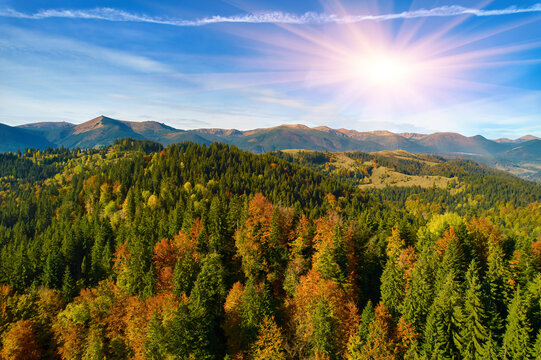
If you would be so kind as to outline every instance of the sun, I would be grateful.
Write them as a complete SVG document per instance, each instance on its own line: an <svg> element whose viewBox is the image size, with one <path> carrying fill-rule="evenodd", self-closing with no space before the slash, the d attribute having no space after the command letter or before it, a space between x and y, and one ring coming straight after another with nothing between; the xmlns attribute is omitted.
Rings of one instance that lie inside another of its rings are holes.
<svg viewBox="0 0 541 360"><path fill-rule="evenodd" d="M349 71L352 78L356 81L360 82L362 86L376 90L391 91L395 91L406 88L412 84L417 71L417 65L404 54L388 52L382 52L382 53L358 55L353 57L349 64Z"/></svg>

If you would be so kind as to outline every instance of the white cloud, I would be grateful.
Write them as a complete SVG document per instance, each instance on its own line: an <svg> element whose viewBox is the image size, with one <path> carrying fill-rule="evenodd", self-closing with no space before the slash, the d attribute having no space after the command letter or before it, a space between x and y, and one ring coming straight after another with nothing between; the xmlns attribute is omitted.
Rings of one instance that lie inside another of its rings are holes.
<svg viewBox="0 0 541 360"><path fill-rule="evenodd" d="M83 19L91 19L120 22L140 22L160 24L184 27L189 26L201 26L219 23L267 23L296 24L355 23L367 21L387 21L397 19L404 19L434 17L448 17L466 15L481 16L497 16L541 12L541 3L527 7L519 7L513 6L501 9L490 10L470 8L455 5L438 7L430 9L421 9L402 12L398 13L353 15L340 16L335 14L308 12L300 15L277 11L261 12L231 16L223 16L219 15L191 20L166 18L162 17L153 17L142 14L136 14L112 8L98 8L85 10L63 9L55 9L41 10L35 13L23 13L9 8L0 10L0 17L6 17L26 19L62 18Z"/></svg>
<svg viewBox="0 0 541 360"><path fill-rule="evenodd" d="M172 70L169 66L159 62L143 56L135 55L122 51L110 49L103 47L62 37L54 37L11 27L0 27L0 31L7 37L0 40L0 50L10 51L17 50L28 52L36 52L61 54L75 54L87 58L144 73L160 73L171 72Z"/></svg>

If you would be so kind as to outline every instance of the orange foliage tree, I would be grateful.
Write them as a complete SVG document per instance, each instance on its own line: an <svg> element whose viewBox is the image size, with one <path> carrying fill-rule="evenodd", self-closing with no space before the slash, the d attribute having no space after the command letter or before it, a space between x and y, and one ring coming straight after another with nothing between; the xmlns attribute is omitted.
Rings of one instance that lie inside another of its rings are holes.
<svg viewBox="0 0 541 360"><path fill-rule="evenodd" d="M296 289L295 296L286 302L290 313L291 324L295 339L296 348L291 350L299 356L310 356L314 354L315 328L315 321L322 304L325 304L329 310L328 314L331 318L332 327L330 336L336 344L336 349L337 353L341 354L345 353L347 342L351 334L357 327L359 320L357 309L350 296L333 281L324 279L316 270L310 270L307 275L302 277L299 284Z"/></svg>
<svg viewBox="0 0 541 360"><path fill-rule="evenodd" d="M3 347L0 353L2 359L19 360L32 360L41 358L41 353L37 342L33 322L26 320L22 320L13 324L4 336L3 343Z"/></svg>

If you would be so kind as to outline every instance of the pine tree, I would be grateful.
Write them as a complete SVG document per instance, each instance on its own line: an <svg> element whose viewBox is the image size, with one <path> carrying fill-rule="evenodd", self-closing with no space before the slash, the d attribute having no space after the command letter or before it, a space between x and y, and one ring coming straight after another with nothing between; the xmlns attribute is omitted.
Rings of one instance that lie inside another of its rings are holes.
<svg viewBox="0 0 541 360"><path fill-rule="evenodd" d="M212 200L209 211L207 222L208 222L209 242L209 251L227 255L224 257L229 257L232 253L232 249L228 246L229 238L231 235L228 230L226 207L221 199L216 195Z"/></svg>
<svg viewBox="0 0 541 360"><path fill-rule="evenodd" d="M497 343L494 339L492 335L493 334L489 334L487 338L487 340L484 346L483 351L480 357L481 359L492 360L499 360L500 358L499 354L500 350Z"/></svg>
<svg viewBox="0 0 541 360"><path fill-rule="evenodd" d="M433 301L433 288L432 284L433 278L433 272L429 263L428 257L426 254L422 254L415 266L411 275L411 283L405 297L402 308L402 314L406 321L412 324L416 329L423 330L426 323L426 318L430 310L431 305Z"/></svg>
<svg viewBox="0 0 541 360"><path fill-rule="evenodd" d="M535 343L532 349L531 355L533 359L537 360L541 360L541 329L540 329L537 334Z"/></svg>
<svg viewBox="0 0 541 360"><path fill-rule="evenodd" d="M474 259L470 265L466 277L466 290L462 315L461 327L457 343L457 348L459 349L463 359L477 359L482 357L484 344L487 339L487 330L485 326L485 311L482 299L481 286L478 275L478 265Z"/></svg>
<svg viewBox="0 0 541 360"><path fill-rule="evenodd" d="M375 316L370 326L368 337L361 353L358 359L365 360L377 359L386 360L394 360L396 356L395 352L397 348L396 340L394 334L392 319L390 315L383 304L379 303L375 310Z"/></svg>
<svg viewBox="0 0 541 360"><path fill-rule="evenodd" d="M262 322L265 317L271 316L270 299L265 292L264 283L257 284L254 278L250 278L247 282L241 297L240 309L241 319L242 339L246 349L254 341L258 330Z"/></svg>
<svg viewBox="0 0 541 360"><path fill-rule="evenodd" d="M504 322L507 310L506 301L508 294L508 287L505 280L508 272L503 250L500 245L494 245L489 252L487 263L488 270L486 274L488 287L487 300L487 317L488 325L496 341L501 340L504 330Z"/></svg>
<svg viewBox="0 0 541 360"><path fill-rule="evenodd" d="M196 279L199 268L199 264L194 257L194 255L191 251L187 251L180 255L175 265L173 278L174 292L179 296L183 294L190 294L194 283Z"/></svg>
<svg viewBox="0 0 541 360"><path fill-rule="evenodd" d="M390 258L387 262L381 278L381 298L383 303L388 310L394 317L398 316L403 300L405 291L404 274L399 268L395 260Z"/></svg>
<svg viewBox="0 0 541 360"><path fill-rule="evenodd" d="M502 354L504 359L529 359L529 351L531 345L530 340L530 335L531 331L530 324L528 319L526 305L520 288L518 288L510 305L507 320L507 324L505 333L503 339Z"/></svg>
<svg viewBox="0 0 541 360"><path fill-rule="evenodd" d="M62 289L62 295L67 302L70 302L76 294L77 290L76 284L75 281L72 276L70 271L69 266L66 266L64 273Z"/></svg>
<svg viewBox="0 0 541 360"><path fill-rule="evenodd" d="M50 249L46 259L45 266L43 273L43 281L44 285L50 288L59 288L62 284L62 278L64 266L63 265L62 255L59 249Z"/></svg>
<svg viewBox="0 0 541 360"><path fill-rule="evenodd" d="M313 344L312 344L314 353L323 354L334 360L338 355L334 335L336 326L332 311L328 303L325 299L320 299L320 301L316 304L313 315Z"/></svg>
<svg viewBox="0 0 541 360"><path fill-rule="evenodd" d="M210 254L202 260L201 270L198 275L189 299L189 314L187 318L188 328L192 335L193 340L190 345L194 356L198 359L210 359L215 358L222 340L219 336L220 331L218 321L221 317L223 313L223 304L225 299L226 291L224 280L224 273L219 254Z"/></svg>
<svg viewBox="0 0 541 360"><path fill-rule="evenodd" d="M163 326L161 316L156 311L151 318L149 323L147 332L146 341L144 345L146 357L152 360L159 360L166 359L167 351L167 340L165 330Z"/></svg>
<svg viewBox="0 0 541 360"><path fill-rule="evenodd" d="M458 285L452 272L451 271L434 301L427 319L427 323L424 332L424 341L423 348L426 356L431 356L447 358L459 357L459 353L455 346L455 342L459 335L461 319L460 309L459 304L460 296L458 292Z"/></svg>

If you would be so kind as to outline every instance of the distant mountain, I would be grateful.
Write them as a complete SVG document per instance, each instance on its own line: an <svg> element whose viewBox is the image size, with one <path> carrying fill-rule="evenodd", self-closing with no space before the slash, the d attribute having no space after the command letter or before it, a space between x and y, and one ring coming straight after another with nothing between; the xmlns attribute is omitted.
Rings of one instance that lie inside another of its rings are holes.
<svg viewBox="0 0 541 360"><path fill-rule="evenodd" d="M283 125L278 127L250 130L248 131L232 131L227 135L217 135L221 133L214 131L213 133L214 139L232 144L244 149L259 153L292 148L315 150L342 151L376 151L381 149L381 145L370 141L362 141L336 133L324 131L314 128L310 128L303 125ZM205 136L206 130L195 130Z"/></svg>
<svg viewBox="0 0 541 360"><path fill-rule="evenodd" d="M515 158L525 159L534 158L541 159L541 139L536 139L524 142L503 153L503 157L508 158L512 158L517 159Z"/></svg>
<svg viewBox="0 0 541 360"><path fill-rule="evenodd" d="M38 123L35 123L18 126L19 128L31 131L40 135L46 138L49 142L53 143L57 143L63 139L66 136L68 132L76 126L76 125L66 122L42 122Z"/></svg>
<svg viewBox="0 0 541 360"><path fill-rule="evenodd" d="M471 156L480 155L485 156L504 151L508 149L509 145L494 142L479 135L471 137L467 137L456 133L450 133L436 133L429 135L427 135L417 140L417 143L428 149L433 153L444 154L461 154Z"/></svg>
<svg viewBox="0 0 541 360"><path fill-rule="evenodd" d="M244 131L233 129L210 129L180 130L161 123L152 121L136 122L116 120L105 116L100 116L79 125L63 122L35 123L14 127L3 125L0 135L1 144L0 151L13 151L19 148L57 146L89 148L109 145L121 138L145 139L159 142L165 145L186 141L207 144L214 142L222 142L257 153L288 149L324 150L333 152L356 151L370 152L390 150L405 150L412 153L423 154L434 154L451 157L465 157L510 170L520 176L523 172L523 165L528 167L528 177L541 181L541 139L530 134L514 140L504 138L495 140L490 140L480 135L469 137L456 133L445 132L430 134L406 133L393 133L385 130L364 132L345 129L334 129L324 126L310 128L304 125L285 125L269 128L262 128ZM535 170L539 164L539 171L532 174L532 163Z"/></svg>
<svg viewBox="0 0 541 360"><path fill-rule="evenodd" d="M541 140L541 138L536 137L532 135L526 135L516 139L501 138L494 140L495 142L502 143L512 143L514 144L521 143L533 140Z"/></svg>
<svg viewBox="0 0 541 360"><path fill-rule="evenodd" d="M0 152L15 152L19 150L23 151L28 148L44 149L48 147L54 147L55 145L47 140L44 136L25 129L10 126L2 124L0 124Z"/></svg>

